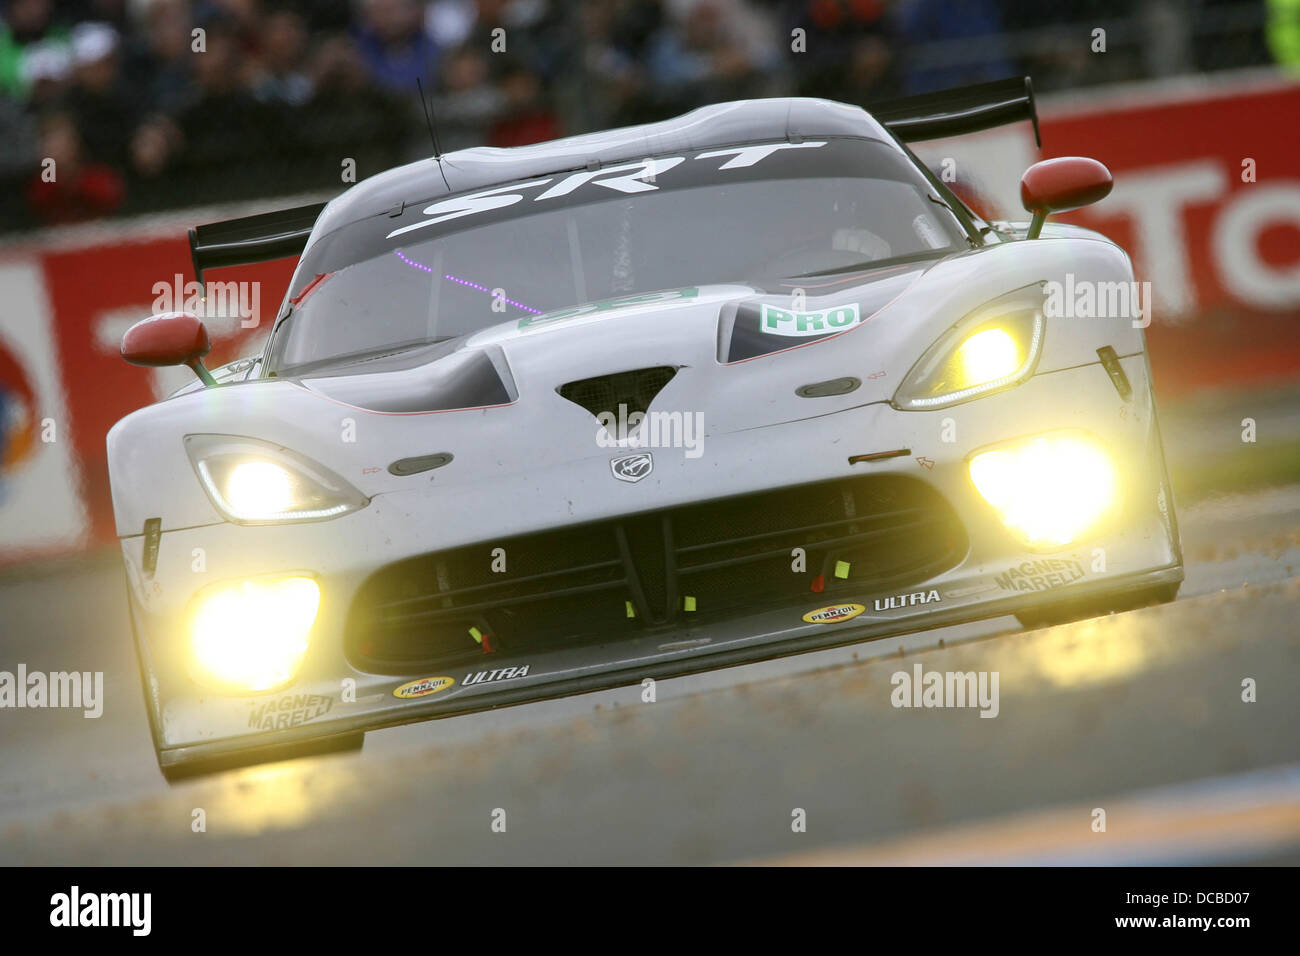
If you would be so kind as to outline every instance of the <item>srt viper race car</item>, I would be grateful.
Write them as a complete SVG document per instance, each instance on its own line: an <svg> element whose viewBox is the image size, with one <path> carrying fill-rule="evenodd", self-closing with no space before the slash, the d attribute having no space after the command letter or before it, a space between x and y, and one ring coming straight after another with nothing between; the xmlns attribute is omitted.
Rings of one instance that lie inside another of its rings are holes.
<svg viewBox="0 0 1300 956"><path fill-rule="evenodd" d="M138 365L190 365L199 381L121 420L107 436L113 498L146 701L160 765L167 775L298 752L353 747L371 729L675 675L1000 614L1044 622L1173 599L1184 572L1142 329L1132 312L1063 308L1063 297L1130 288L1130 257L1104 236L1045 218L1106 197L1112 180L1102 164L1073 156L1034 164L1020 182L1028 223L985 222L914 156L908 143L1037 119L1028 80L1008 80L863 108L811 98L717 103L672 120L511 149L471 148L377 174L324 204L200 226L189 233L198 281L206 269L301 256L258 356L206 370L207 332L194 313L147 317L124 336L122 355Z"/></svg>

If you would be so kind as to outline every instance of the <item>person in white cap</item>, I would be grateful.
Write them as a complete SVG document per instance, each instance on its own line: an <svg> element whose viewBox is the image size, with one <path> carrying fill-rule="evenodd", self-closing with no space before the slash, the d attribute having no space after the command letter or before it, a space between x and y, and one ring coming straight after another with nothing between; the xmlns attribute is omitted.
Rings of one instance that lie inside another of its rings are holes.
<svg viewBox="0 0 1300 956"><path fill-rule="evenodd" d="M72 80L60 103L74 118L82 136L88 159L107 163L122 170L128 165L129 138L139 119L136 101L124 88L121 76L119 35L111 26L101 23L82 23L71 32Z"/></svg>

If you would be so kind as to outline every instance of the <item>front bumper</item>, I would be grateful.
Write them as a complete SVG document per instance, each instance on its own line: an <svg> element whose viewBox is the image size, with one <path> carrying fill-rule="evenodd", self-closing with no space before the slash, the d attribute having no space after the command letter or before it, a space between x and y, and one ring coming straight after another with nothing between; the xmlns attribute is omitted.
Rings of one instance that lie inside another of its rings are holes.
<svg viewBox="0 0 1300 956"><path fill-rule="evenodd" d="M121 540L156 746L165 766L509 704L622 685L1051 605L1063 599L1135 590L1182 580L1181 554L1143 355L1123 359L1134 396L1122 401L1099 364L1046 374L999 395L936 412L900 412L881 402L817 417L813 401L808 419L734 433L707 436L702 457L689 459L681 449L656 449L654 474L636 485L612 480L608 467L617 450L594 448L591 458L542 464L525 475L442 489L434 482L414 482L414 490L381 494L361 511L324 523L253 527L220 524L163 533L154 574L145 573L142 536ZM808 595L804 606L763 609L711 622L656 629L612 643L513 656L499 652L465 671L393 676L355 668L344 646L350 607L362 584L377 570L399 560L455 546L706 500L860 474L901 474L927 483L952 506L969 542L964 554L949 569L907 589L927 596L916 604L876 590ZM1051 553L1031 553L1010 534L970 483L965 462L973 452L999 442L1060 429L1083 429L1105 444L1121 473L1122 505L1112 521L1095 536ZM201 587L216 581L283 572L309 572L321 583L321 602L306 662L291 685L269 693L232 696L208 692L191 677L183 629L187 603ZM839 603L860 605L857 615L821 624L804 621L806 613ZM452 677L424 697L393 696L414 677ZM850 456L904 448L908 455L850 465ZM489 668L510 676L466 684L466 676Z"/></svg>

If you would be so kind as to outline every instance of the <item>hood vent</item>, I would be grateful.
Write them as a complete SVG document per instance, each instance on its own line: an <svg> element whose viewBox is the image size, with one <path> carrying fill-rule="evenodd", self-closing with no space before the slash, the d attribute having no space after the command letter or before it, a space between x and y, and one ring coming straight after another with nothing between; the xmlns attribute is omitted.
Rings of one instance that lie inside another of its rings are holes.
<svg viewBox="0 0 1300 956"><path fill-rule="evenodd" d="M628 415L635 411L645 413L654 399L676 374L676 367L660 366L608 374L562 384L557 390L562 397L584 408L594 416L608 412L618 417L621 405L626 405Z"/></svg>

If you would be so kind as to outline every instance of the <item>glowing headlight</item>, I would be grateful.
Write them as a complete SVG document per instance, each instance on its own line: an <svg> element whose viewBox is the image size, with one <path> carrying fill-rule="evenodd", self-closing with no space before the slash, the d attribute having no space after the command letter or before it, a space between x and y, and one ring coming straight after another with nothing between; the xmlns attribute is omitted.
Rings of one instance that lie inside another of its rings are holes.
<svg viewBox="0 0 1300 956"><path fill-rule="evenodd" d="M969 461L969 475L978 492L995 508L1004 524L1033 549L1047 549L1071 544L1092 529L1114 506L1118 483L1112 462L1100 445L1083 433L1058 433L1039 436L979 453Z"/></svg>
<svg viewBox="0 0 1300 956"><path fill-rule="evenodd" d="M962 378L973 384L981 384L1002 379L1014 373L1022 364L1021 350L1016 338L1002 327L991 327L975 333L963 341L957 350L956 358L961 368Z"/></svg>
<svg viewBox="0 0 1300 956"><path fill-rule="evenodd" d="M230 469L225 486L225 497L235 511L244 514L280 514L290 510L293 504L293 476L284 468L270 461L242 461Z"/></svg>
<svg viewBox="0 0 1300 956"><path fill-rule="evenodd" d="M1033 374L1042 348L1044 321L1040 306L1042 296L1037 285L999 298L954 325L929 348L904 379L894 398L894 405L901 410L930 410L960 403L1020 383Z"/></svg>
<svg viewBox="0 0 1300 956"><path fill-rule="evenodd" d="M205 491L216 508L228 520L243 524L255 524L328 519L364 507L368 500L338 475L305 457L273 444L241 437L214 435L190 435L185 438L186 448Z"/></svg>
<svg viewBox="0 0 1300 956"><path fill-rule="evenodd" d="M304 575L274 578L257 578L221 584L205 589L194 599L189 619L190 646L196 679L231 692L254 692L272 689L292 680L307 652L309 635L319 607L320 591L315 580Z"/></svg>

